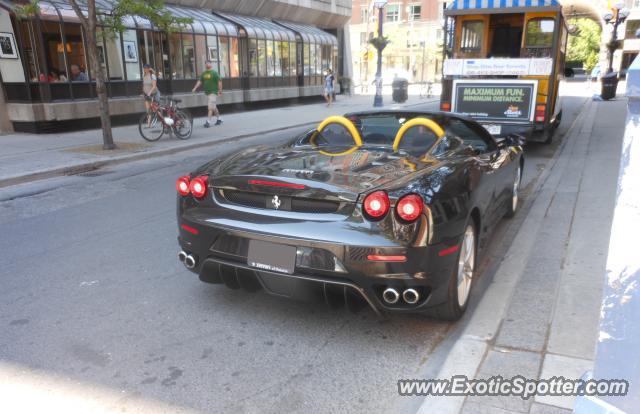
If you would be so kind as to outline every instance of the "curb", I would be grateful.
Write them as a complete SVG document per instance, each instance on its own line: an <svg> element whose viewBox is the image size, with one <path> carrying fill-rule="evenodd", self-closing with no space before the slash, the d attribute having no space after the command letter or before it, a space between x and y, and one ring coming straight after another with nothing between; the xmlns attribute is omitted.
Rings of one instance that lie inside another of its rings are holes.
<svg viewBox="0 0 640 414"><path fill-rule="evenodd" d="M131 154L124 154L120 156L108 159L79 163L56 168L42 170L0 179L0 188L61 176L70 176L96 170L111 165L115 165L178 153L220 144L226 142L249 138L259 134L270 133L316 124L320 121L312 121L299 124L290 125L263 131L244 134L212 141L194 143L181 146Z"/></svg>

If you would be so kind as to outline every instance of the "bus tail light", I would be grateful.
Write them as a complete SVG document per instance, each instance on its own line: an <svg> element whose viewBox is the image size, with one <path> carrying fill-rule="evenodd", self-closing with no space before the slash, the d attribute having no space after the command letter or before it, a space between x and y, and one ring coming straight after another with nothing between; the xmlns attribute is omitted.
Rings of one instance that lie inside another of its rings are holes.
<svg viewBox="0 0 640 414"><path fill-rule="evenodd" d="M535 116L535 121L538 122L544 122L545 120L545 105L536 105Z"/></svg>
<svg viewBox="0 0 640 414"><path fill-rule="evenodd" d="M440 109L445 112L450 112L451 110L451 104L448 102L441 102Z"/></svg>

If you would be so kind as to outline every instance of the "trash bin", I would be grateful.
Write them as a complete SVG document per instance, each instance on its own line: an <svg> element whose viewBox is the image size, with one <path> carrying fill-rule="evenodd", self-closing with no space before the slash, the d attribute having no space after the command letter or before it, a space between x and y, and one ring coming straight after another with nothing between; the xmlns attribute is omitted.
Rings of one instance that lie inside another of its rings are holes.
<svg viewBox="0 0 640 414"><path fill-rule="evenodd" d="M405 102L408 98L408 80L403 78L394 78L392 85L392 97L393 101L397 103L401 103Z"/></svg>
<svg viewBox="0 0 640 414"><path fill-rule="evenodd" d="M602 87L601 92L601 96L603 100L608 100L614 98L616 95L616 91L618 83L618 76L617 72L613 72L606 74L601 77Z"/></svg>

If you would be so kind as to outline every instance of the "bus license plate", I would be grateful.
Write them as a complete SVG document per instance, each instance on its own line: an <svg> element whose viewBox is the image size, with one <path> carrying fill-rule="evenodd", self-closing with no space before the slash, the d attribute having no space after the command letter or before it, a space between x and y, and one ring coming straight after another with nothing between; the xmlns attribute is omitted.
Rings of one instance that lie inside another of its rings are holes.
<svg viewBox="0 0 640 414"><path fill-rule="evenodd" d="M492 135L499 135L501 132L501 125L491 124L483 124L484 128Z"/></svg>

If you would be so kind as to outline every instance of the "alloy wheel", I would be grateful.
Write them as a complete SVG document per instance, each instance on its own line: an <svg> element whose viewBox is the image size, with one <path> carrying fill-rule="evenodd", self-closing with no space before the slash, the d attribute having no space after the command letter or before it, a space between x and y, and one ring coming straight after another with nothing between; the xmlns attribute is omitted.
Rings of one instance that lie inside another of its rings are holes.
<svg viewBox="0 0 640 414"><path fill-rule="evenodd" d="M466 303L470 292L475 262L475 233L472 225L468 225L465 231L461 247L458 264L457 287L458 305L463 308Z"/></svg>

